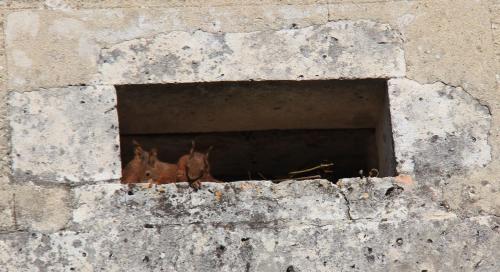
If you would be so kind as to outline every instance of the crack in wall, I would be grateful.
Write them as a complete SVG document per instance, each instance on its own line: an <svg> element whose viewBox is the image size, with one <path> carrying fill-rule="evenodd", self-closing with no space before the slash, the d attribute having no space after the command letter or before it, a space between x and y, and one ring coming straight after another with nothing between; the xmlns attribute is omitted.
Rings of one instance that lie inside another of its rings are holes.
<svg viewBox="0 0 500 272"><path fill-rule="evenodd" d="M491 110L489 103L486 102L481 99L474 96L471 92L467 90L463 87L459 85L454 85L450 83L445 83L447 82L440 80L439 80L429 83L425 83L428 84L433 84L440 83L444 85L445 86L447 86L459 89L466 93L468 95L480 105L486 108L487 111L490 116L492 115Z"/></svg>
<svg viewBox="0 0 500 272"><path fill-rule="evenodd" d="M351 211L350 202L345 193L341 190L339 190L339 192L343 197L345 202L346 208L346 215L349 220L352 221L354 220L351 214Z"/></svg>

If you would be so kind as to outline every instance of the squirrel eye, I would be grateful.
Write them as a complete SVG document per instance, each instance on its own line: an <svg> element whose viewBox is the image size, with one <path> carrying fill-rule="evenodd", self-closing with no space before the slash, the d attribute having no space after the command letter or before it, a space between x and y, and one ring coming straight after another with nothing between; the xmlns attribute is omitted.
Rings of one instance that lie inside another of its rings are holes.
<svg viewBox="0 0 500 272"><path fill-rule="evenodd" d="M144 174L148 177L151 175L150 172L146 172L146 174Z"/></svg>

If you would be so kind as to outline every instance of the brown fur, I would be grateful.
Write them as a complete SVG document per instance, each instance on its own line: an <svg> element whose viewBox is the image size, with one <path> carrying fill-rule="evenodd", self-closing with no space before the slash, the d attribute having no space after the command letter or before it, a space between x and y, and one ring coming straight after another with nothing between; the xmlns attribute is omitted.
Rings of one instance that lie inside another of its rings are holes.
<svg viewBox="0 0 500 272"><path fill-rule="evenodd" d="M151 149L150 153L148 165L146 170L146 174L154 184L161 184L174 183L176 182L177 170L177 165L168 163L162 162L157 158L157 153L156 149Z"/></svg>
<svg viewBox="0 0 500 272"><path fill-rule="evenodd" d="M126 166L122 171L121 183L129 184L130 183L136 183L144 181L144 180L149 159L149 153L143 149L138 143L134 141L134 157Z"/></svg>
<svg viewBox="0 0 500 272"><path fill-rule="evenodd" d="M201 181L216 182L221 182L212 177L210 170L210 165L208 160L210 151L212 147L205 153L195 152L195 144L193 140L191 149L189 154L184 155L178 160L177 167L177 182L189 182L190 186L197 190L197 189L201 188Z"/></svg>
<svg viewBox="0 0 500 272"><path fill-rule="evenodd" d="M178 160L177 164L173 164L160 161L158 158L157 150L153 149L149 152L145 151L138 143L134 141L134 157L122 171L122 178L121 182L128 184L132 183L149 182L157 184L163 184L179 182L187 182L196 190L201 188L201 181L214 182L222 182L213 178L210 172L210 165L208 160L210 151L212 147L205 153L195 152L195 145L194 140L189 154L184 155Z"/></svg>

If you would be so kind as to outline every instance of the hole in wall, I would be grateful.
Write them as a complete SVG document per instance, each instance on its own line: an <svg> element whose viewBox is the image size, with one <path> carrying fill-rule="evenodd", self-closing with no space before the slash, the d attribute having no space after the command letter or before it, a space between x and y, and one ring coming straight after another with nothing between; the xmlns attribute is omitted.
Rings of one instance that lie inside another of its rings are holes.
<svg viewBox="0 0 500 272"><path fill-rule="evenodd" d="M395 172L386 81L377 79L361 80L272 81L190 83L182 84L116 85L118 104L122 163L126 165L133 157L133 140L137 141L146 149L157 148L159 160L172 163L189 151L192 139L196 141L197 149L201 151L213 146L210 156L211 171L215 178L225 181L275 179L286 177L289 172L306 169L325 163L333 163L333 172L325 177L333 181L343 178L359 176L359 169L366 173L377 167L380 176L392 176Z"/></svg>

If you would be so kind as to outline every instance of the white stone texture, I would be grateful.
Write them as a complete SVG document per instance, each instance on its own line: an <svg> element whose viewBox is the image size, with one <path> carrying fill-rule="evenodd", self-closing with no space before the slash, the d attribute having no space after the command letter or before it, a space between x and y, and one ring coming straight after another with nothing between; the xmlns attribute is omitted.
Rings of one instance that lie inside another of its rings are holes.
<svg viewBox="0 0 500 272"><path fill-rule="evenodd" d="M420 84L414 81L406 79L391 79L388 84L393 135L398 173L413 174L420 178L446 178L455 175L460 175L472 170L486 166L491 161L491 147L488 142L488 138L491 125L491 115L488 108L475 99L462 88L449 86L440 83L428 84Z"/></svg>
<svg viewBox="0 0 500 272"><path fill-rule="evenodd" d="M346 219L347 209L340 191L327 180L315 181L286 182L281 184L274 184L268 181L250 181L222 184L204 183L204 189L194 193L187 183L182 183L174 185L156 186L152 189L141 189L144 184L130 190L119 184L87 185L74 188L74 194L77 208L73 211L73 219L76 229L84 230L89 228L103 230L108 229L118 221L122 227L140 227L147 223L157 226L192 224L247 224L254 225L265 224L271 221L282 224L293 222L314 222L318 224ZM134 194L129 196L128 191Z"/></svg>
<svg viewBox="0 0 500 272"><path fill-rule="evenodd" d="M121 178L121 167L119 153L119 143L118 122L116 106L116 96L114 88L110 86L99 86L97 87L74 87L47 89L24 93L12 92L9 101L11 109L10 117L13 173L17 179L37 181L56 182L77 182L110 180Z"/></svg>
<svg viewBox="0 0 500 272"><path fill-rule="evenodd" d="M411 186L397 184L393 178L357 179L342 180L339 187L323 180L292 181L275 184L265 181L238 182L226 184L205 183L200 191L194 192L185 183L160 186L149 189L138 187L129 190L126 185L112 184L88 185L75 188L73 223L64 230L49 234L19 232L0 236L0 262L7 271L97 271L236 271L349 271L358 269L362 271L452 271L469 270L496 271L500 251L490 250L499 246L498 218L491 216L480 216L461 220L453 213L429 200L426 193ZM400 212L412 209L412 213Z"/></svg>
<svg viewBox="0 0 500 272"><path fill-rule="evenodd" d="M99 72L94 82L98 84L127 84L218 81L279 80L382 78L399 77L405 75L405 65L401 37L387 25L374 23L369 21L340 21L297 29L274 30L245 33L212 33L201 31L188 32L176 31L156 35L149 38L143 38L122 42L103 50L99 58Z"/></svg>

